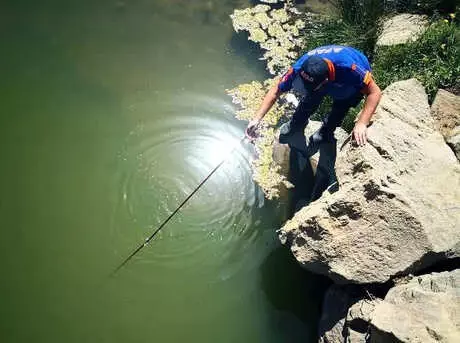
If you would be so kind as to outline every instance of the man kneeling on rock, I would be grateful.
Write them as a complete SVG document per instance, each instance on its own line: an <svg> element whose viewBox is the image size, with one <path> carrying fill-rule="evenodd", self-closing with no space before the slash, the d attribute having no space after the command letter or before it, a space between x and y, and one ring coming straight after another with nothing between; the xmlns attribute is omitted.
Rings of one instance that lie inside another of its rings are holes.
<svg viewBox="0 0 460 343"><path fill-rule="evenodd" d="M332 169L326 186L336 183L334 168L336 151L336 141L334 137L334 130L340 125L351 107L356 107L365 96L366 98L364 106L355 124L353 131L353 136L359 146L367 143L367 127L381 97L381 90L373 79L368 59L359 51L351 47L345 46L331 45L317 48L308 52L299 59L295 63L279 81L276 85L271 88L265 96L261 106L247 126L246 135L250 138L254 138L257 126L276 101L281 93L293 90L300 94L302 98L293 115L292 119L281 127L279 139L280 143L288 143L291 148L298 148L292 139L296 133L303 133L310 117L317 109L326 95L330 96L333 100L332 108L323 120L322 125L309 139L305 149L301 149L302 155L308 159L324 146L328 146L328 160L325 164L329 169L332 162ZM320 156L319 168L323 157Z"/></svg>

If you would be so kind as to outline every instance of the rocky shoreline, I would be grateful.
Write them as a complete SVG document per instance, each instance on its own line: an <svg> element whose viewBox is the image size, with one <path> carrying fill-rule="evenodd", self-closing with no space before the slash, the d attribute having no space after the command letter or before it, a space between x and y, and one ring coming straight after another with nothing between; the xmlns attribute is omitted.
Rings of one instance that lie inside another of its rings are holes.
<svg viewBox="0 0 460 343"><path fill-rule="evenodd" d="M338 150L335 168L339 184L338 191L324 193L320 198L303 207L297 205L297 212L278 231L280 241L289 248L300 265L308 271L329 277L335 284L326 292L318 333L318 342L460 342L460 336L460 106L460 97L440 89L431 107L424 86L415 79L397 81L386 88L369 130L369 142L365 147L359 147L346 140L348 134L339 128L336 132ZM273 76L295 56L291 49L299 42L297 30L303 26L298 18L309 19L291 8L289 0L283 9L273 13L268 5L262 5L243 11L235 11L236 30L248 30L250 39L261 44ZM278 129L292 106L288 97L284 97L267 116L256 143L259 158L254 165L254 178L264 191L267 198L276 198L286 193L287 188L303 186L292 182L292 154L288 146L277 143ZM427 17L402 14L388 20L378 42L379 46L400 44L417 39L427 26ZM239 119L249 119L260 104L264 93L275 79L261 83L255 82L238 87L228 92L242 109L236 114ZM318 123L311 122L304 133L308 136ZM319 163L317 154L310 161L313 169ZM281 37L278 46L276 42L277 35ZM300 137L299 144L306 144Z"/></svg>
<svg viewBox="0 0 460 343"><path fill-rule="evenodd" d="M326 294L319 331L319 342L456 342L460 336L460 209L460 164L438 129L439 116L452 115L437 107L436 118L428 105L426 93L419 82L413 79L395 83L386 89L369 132L369 144L360 148L351 144L346 144L337 159L336 170L341 189L332 194L326 192L321 198L297 212L278 232L281 242L289 247L300 265L311 272L326 275L336 283ZM451 271L416 276L412 275L450 260ZM451 97L458 105L460 97ZM451 104L446 109L456 106Z"/></svg>

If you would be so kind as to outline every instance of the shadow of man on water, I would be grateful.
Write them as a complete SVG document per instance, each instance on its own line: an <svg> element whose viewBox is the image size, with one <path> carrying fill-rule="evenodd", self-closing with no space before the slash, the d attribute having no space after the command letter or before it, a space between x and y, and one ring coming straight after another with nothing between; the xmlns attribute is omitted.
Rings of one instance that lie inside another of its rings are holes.
<svg viewBox="0 0 460 343"><path fill-rule="evenodd" d="M297 342L316 342L318 325L321 314L321 306L324 294L331 282L328 278L310 273L299 266L288 249L280 245L268 255L260 267L261 273L261 287L270 303L279 311L278 315L272 318L272 324L278 328L281 335L285 335L286 341Z"/></svg>
<svg viewBox="0 0 460 343"><path fill-rule="evenodd" d="M289 181L295 186L290 196L290 212L293 216L297 211L320 198L324 191L332 193L338 190L338 183L335 171L335 165L337 154L337 142L335 138L332 141L321 143L317 145L307 144L305 136L303 132L297 132L285 142L290 145L289 162ZM314 155L319 151L319 158L317 163L309 158Z"/></svg>
<svg viewBox="0 0 460 343"><path fill-rule="evenodd" d="M281 335L285 338L289 337L292 342L316 342L323 299L326 291L332 283L327 277L311 273L301 268L288 248L280 245L267 256L261 266L261 287L270 303L279 311L278 315L272 318L272 324L278 328ZM321 197L324 191L333 192L337 185L337 181L335 173L335 163L337 151L337 144L335 138L332 142L322 143L314 147L307 144L304 132L300 132L289 139L290 150L289 155L289 180L296 187L290 192L288 201L289 207L288 212L291 218L298 210ZM317 163L311 162L309 156L319 151L320 156Z"/></svg>

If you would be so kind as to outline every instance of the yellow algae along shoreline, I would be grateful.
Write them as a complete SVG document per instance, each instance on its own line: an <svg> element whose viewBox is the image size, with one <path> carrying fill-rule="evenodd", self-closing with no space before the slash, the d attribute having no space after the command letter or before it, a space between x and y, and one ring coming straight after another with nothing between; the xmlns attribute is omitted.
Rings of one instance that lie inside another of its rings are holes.
<svg viewBox="0 0 460 343"><path fill-rule="evenodd" d="M286 71L296 58L301 47L300 31L305 27L304 23L312 14L299 12L294 6L293 1L284 1L284 6L280 8L273 8L267 4L260 4L253 7L240 10L236 9L231 16L235 32L245 31L249 34L248 39L259 44L264 53L261 59L267 62L267 70L274 77L263 81L254 81L250 83L240 85L228 91L234 101L240 108L236 113L236 117L241 120L250 120L260 105L265 94L282 73ZM273 157L273 148L277 134L277 128L280 121L285 117L290 105L286 100L286 95L282 95L280 99L267 114L259 127L259 136L255 141L255 146L259 157L253 162L254 179L262 189L268 199L278 198L283 190L292 186L282 171L282 167ZM263 1L270 3L283 2L275 0Z"/></svg>

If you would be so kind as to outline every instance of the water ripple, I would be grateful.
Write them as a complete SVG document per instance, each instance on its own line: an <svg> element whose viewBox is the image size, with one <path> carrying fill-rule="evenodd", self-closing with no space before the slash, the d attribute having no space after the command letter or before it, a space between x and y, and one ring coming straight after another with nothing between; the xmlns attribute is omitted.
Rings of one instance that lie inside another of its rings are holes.
<svg viewBox="0 0 460 343"><path fill-rule="evenodd" d="M250 162L253 157L249 146L241 143L242 129L235 126L232 107L226 102L194 94L187 94L174 103L174 113L163 115L161 120L144 116L127 138L119 158L120 165L118 178L119 188L118 205L115 210L112 231L116 239L122 242L123 246L132 246L134 240L138 244L153 232L200 183L221 160L226 161L219 169L141 253L140 262L162 268L187 269L201 269L206 266L212 268L226 264L226 279L242 265L234 262L235 270L227 265L236 250L245 252L245 247L252 244L258 235L254 222L261 221L255 211L264 202L251 178ZM157 102L156 107L166 109L173 99L160 106ZM118 254L128 254L124 248L118 250ZM243 252L241 259L246 258Z"/></svg>

